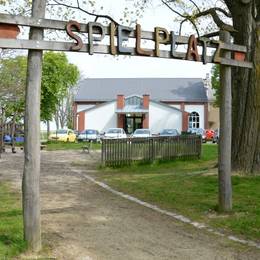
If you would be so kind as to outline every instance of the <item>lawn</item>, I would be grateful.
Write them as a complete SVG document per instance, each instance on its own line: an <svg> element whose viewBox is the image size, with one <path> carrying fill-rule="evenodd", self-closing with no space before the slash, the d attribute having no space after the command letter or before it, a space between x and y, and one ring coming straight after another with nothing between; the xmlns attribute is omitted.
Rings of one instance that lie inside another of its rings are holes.
<svg viewBox="0 0 260 260"><path fill-rule="evenodd" d="M1 218L0 225L0 259L11 259L26 249L26 245L23 239L23 225L20 195L12 191L8 184L0 182L0 220Z"/></svg>
<svg viewBox="0 0 260 260"><path fill-rule="evenodd" d="M82 147L86 145L90 145L90 149L101 149L101 144L97 143L79 142L78 143L62 142L48 141L47 144L47 149L48 151L61 150L82 150Z"/></svg>
<svg viewBox="0 0 260 260"><path fill-rule="evenodd" d="M113 169L107 168L100 170L98 177L116 189L137 197L148 202L153 203L165 209L171 210L187 216L193 220L200 221L229 233L240 235L245 238L253 239L260 242L260 176L249 177L237 176L232 176L233 190L233 212L229 214L218 214L217 209L218 192L217 163L217 145L209 144L204 144L202 150L202 156L200 160L183 160L167 162L156 162L152 164L138 164L127 167Z"/></svg>

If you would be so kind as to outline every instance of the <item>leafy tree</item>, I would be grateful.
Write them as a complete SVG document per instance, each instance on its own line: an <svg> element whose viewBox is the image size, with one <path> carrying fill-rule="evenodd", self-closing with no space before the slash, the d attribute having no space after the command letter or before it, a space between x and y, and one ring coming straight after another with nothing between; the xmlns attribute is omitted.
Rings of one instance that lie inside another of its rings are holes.
<svg viewBox="0 0 260 260"><path fill-rule="evenodd" d="M0 61L0 96L1 104L5 107L6 115L6 120L12 120L11 118L15 115L17 121L23 116L24 108L25 78L26 80L26 57L22 56L19 56L14 58L2 58Z"/></svg>
<svg viewBox="0 0 260 260"><path fill-rule="evenodd" d="M220 67L219 65L215 65L212 67L211 74L212 74L211 78L211 82L212 88L215 92L214 94L215 98L214 106L220 107Z"/></svg>
<svg viewBox="0 0 260 260"><path fill-rule="evenodd" d="M71 87L75 85L79 77L79 72L76 66L69 63L65 54L63 53L51 52L47 52L44 54L43 63L42 90L41 107L41 119L44 121L48 121L52 120L55 115L56 122L57 128L59 128L60 122L61 117L59 115L60 107L63 106L64 100L68 95ZM67 121L63 114L62 122L61 126L64 127Z"/></svg>
<svg viewBox="0 0 260 260"><path fill-rule="evenodd" d="M22 56L18 56L14 58L2 58L0 61L0 92L2 97L5 96L10 99L10 98L23 99L24 97L25 84L26 76L26 57Z"/></svg>
<svg viewBox="0 0 260 260"><path fill-rule="evenodd" d="M3 55L2 59L0 61L0 99L1 107L5 110L5 114L0 116L5 118L0 121L4 124L1 127L1 129L4 129L4 125L8 122L11 126L9 134L11 134L12 138L12 149L14 153L14 137L15 133L16 123L20 121L23 116L24 112L24 92L25 88L26 66L26 58L22 56L19 56L15 58L7 58Z"/></svg>
<svg viewBox="0 0 260 260"><path fill-rule="evenodd" d="M43 68L41 100L41 119L44 121L52 120L60 105L67 96L71 88L77 81L79 76L79 72L76 66L69 63L65 54L63 53L46 52L44 55L43 64ZM27 61L25 56L18 56L13 58L12 57L1 59L0 64L0 94L1 104L5 106L6 116L7 119L11 120L14 115L17 122L23 117L24 111L24 98L26 79ZM63 119L64 125L68 122Z"/></svg>

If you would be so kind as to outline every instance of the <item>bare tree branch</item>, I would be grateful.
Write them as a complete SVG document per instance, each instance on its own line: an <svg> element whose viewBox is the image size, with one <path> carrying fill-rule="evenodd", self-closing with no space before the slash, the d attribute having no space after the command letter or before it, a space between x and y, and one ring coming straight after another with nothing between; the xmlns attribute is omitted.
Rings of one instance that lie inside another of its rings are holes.
<svg viewBox="0 0 260 260"><path fill-rule="evenodd" d="M218 7L212 8L202 11L200 11L192 15L185 15L175 10L169 3L174 1L170 1L166 2L165 0L161 0L164 5L165 5L173 12L184 19L182 20L180 24L179 33L181 33L182 27L185 22L189 21L195 28L197 32L197 33L199 37L199 32L195 22L196 19L206 16L211 16L214 22L220 29L225 30L231 32L235 32L236 30L231 25L224 23L221 19L218 14L219 11L227 17L230 18L232 17L230 13L223 9ZM193 3L197 9L198 10L200 10L196 4L193 0L188 0Z"/></svg>
<svg viewBox="0 0 260 260"><path fill-rule="evenodd" d="M231 14L229 14L224 10L220 8L210 8L210 9L203 11L192 16L194 20L201 17L210 15L215 23L220 29L225 30L230 32L234 32L235 30L232 25L227 24L222 21L217 13L217 11L219 11L226 15L226 16L231 17Z"/></svg>
<svg viewBox="0 0 260 260"><path fill-rule="evenodd" d="M188 16L184 15L177 11L169 5L169 3L163 0L162 1L162 3L167 6L170 10L179 16L185 19L183 20L185 21L181 22L180 31L179 29L179 34L181 33L181 29L184 22L189 21L194 27L196 31L198 36L200 35L199 32L198 28L197 27L195 22L193 21L191 16Z"/></svg>
<svg viewBox="0 0 260 260"><path fill-rule="evenodd" d="M52 1L56 3L54 4L48 4L48 6L64 6L64 7L78 10L91 16L93 16L95 17L95 21L96 21L100 18L102 18L110 20L110 21L116 23L114 24L119 25L119 23L110 16L109 15L97 14L92 13L84 9L80 6L79 0L77 0L77 6L73 6L60 2L56 0L54 0Z"/></svg>
<svg viewBox="0 0 260 260"><path fill-rule="evenodd" d="M202 12L201 11L199 7L193 0L189 0L197 9L198 12Z"/></svg>

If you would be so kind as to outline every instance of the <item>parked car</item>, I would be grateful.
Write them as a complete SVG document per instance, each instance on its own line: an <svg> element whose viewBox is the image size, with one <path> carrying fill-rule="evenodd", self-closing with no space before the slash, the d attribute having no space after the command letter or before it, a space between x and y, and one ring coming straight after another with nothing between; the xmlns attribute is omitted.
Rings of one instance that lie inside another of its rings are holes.
<svg viewBox="0 0 260 260"><path fill-rule="evenodd" d="M136 129L132 135L133 138L143 138L150 137L152 136L150 130L148 129Z"/></svg>
<svg viewBox="0 0 260 260"><path fill-rule="evenodd" d="M104 137L106 139L113 139L126 138L127 136L123 128L110 128L105 132Z"/></svg>
<svg viewBox="0 0 260 260"><path fill-rule="evenodd" d="M24 143L24 134L22 133L16 133L14 139L16 144L17 143ZM12 142L12 138L9 134L5 134L7 135L4 135L4 143L9 144L13 143Z"/></svg>
<svg viewBox="0 0 260 260"><path fill-rule="evenodd" d="M219 129L216 129L214 133L214 134L212 142L214 143L218 143L219 141Z"/></svg>
<svg viewBox="0 0 260 260"><path fill-rule="evenodd" d="M204 129L200 128L189 128L187 132L191 134L193 134L201 136L202 140L202 142L206 143L207 140L206 135L206 131Z"/></svg>
<svg viewBox="0 0 260 260"><path fill-rule="evenodd" d="M80 133L77 138L78 141L87 141L100 142L100 135L98 131L98 130L91 129L87 129L81 132Z"/></svg>
<svg viewBox="0 0 260 260"><path fill-rule="evenodd" d="M5 144L10 144L12 141L12 139L10 135L4 135L4 138L3 139Z"/></svg>
<svg viewBox="0 0 260 260"><path fill-rule="evenodd" d="M159 134L159 136L165 136L163 137L174 136L178 136L179 134L178 130L176 129L163 129Z"/></svg>
<svg viewBox="0 0 260 260"><path fill-rule="evenodd" d="M55 132L57 133L52 134L49 136L49 140L56 141L71 142L75 142L76 140L76 135L73 130L69 129L60 129Z"/></svg>
<svg viewBox="0 0 260 260"><path fill-rule="evenodd" d="M74 132L77 138L79 136L80 132L78 130L74 130Z"/></svg>
<svg viewBox="0 0 260 260"><path fill-rule="evenodd" d="M212 141L215 133L215 131L211 129L207 129L205 130L206 136L206 140L208 141Z"/></svg>

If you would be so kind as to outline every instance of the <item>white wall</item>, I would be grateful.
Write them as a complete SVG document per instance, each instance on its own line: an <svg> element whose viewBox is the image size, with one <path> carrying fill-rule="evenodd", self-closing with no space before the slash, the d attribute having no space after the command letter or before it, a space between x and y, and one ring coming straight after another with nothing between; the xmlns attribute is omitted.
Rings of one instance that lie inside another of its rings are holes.
<svg viewBox="0 0 260 260"><path fill-rule="evenodd" d="M197 112L199 114L200 118L200 128L204 128L205 126L204 121L205 123L204 107L204 105L185 105L184 109L185 111L190 113L195 112Z"/></svg>
<svg viewBox="0 0 260 260"><path fill-rule="evenodd" d="M152 133L158 133L163 129L169 128L172 129L177 129L180 133L182 130L182 115L181 111L176 110L169 107L169 109L167 106L158 104L159 103L150 102L149 113L149 125Z"/></svg>
<svg viewBox="0 0 260 260"><path fill-rule="evenodd" d="M86 105L82 104L84 105L79 105L78 103L77 108L77 112L81 112L82 111L90 108L96 106L94 105L88 105L90 104Z"/></svg>
<svg viewBox="0 0 260 260"><path fill-rule="evenodd" d="M105 131L109 128L117 127L117 114L115 113L116 107L116 102L111 102L113 103L108 103L104 105L102 105L98 108L90 110L91 111L86 111L85 116L85 129L95 129L101 131Z"/></svg>

